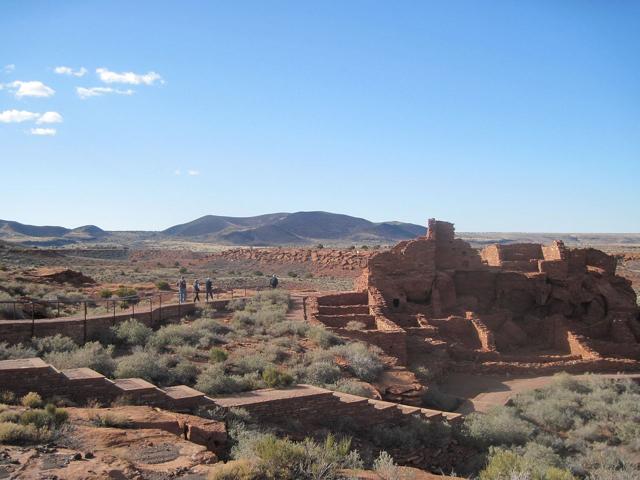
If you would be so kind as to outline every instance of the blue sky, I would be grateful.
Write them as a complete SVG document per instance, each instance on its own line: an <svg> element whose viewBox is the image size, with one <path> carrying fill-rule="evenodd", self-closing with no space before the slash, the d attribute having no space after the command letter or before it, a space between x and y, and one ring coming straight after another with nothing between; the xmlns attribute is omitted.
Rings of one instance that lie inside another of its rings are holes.
<svg viewBox="0 0 640 480"><path fill-rule="evenodd" d="M3 179L0 218L35 224L74 226L92 223L107 229L161 229L207 214L245 216L279 211L324 210L364 217L375 221L400 220L424 224L429 216L451 221L462 231L640 232L640 1L416 1L231 2L177 1L43 2L9 0L0 2L0 163Z"/></svg>

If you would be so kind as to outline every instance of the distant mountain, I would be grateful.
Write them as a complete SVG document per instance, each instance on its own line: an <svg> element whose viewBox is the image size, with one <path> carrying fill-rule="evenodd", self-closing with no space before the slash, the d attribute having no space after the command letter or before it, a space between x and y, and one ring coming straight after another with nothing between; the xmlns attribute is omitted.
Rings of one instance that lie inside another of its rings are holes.
<svg viewBox="0 0 640 480"><path fill-rule="evenodd" d="M249 217L233 217L208 215L184 224L176 225L159 232L107 232L92 224L72 229L53 226L31 226L12 221L0 220L0 239L32 246L60 246L85 242L96 242L133 243L143 240L175 240L246 246L306 245L321 243L333 244L362 243L388 244L426 234L426 227L400 222L389 222L375 223L361 218L319 211L317 212L275 213Z"/></svg>
<svg viewBox="0 0 640 480"><path fill-rule="evenodd" d="M364 219L340 214L317 211L312 212L280 213L250 217L235 217L205 216L188 223L171 227L160 233L173 237L188 238L200 241L226 244L264 246L275 245L310 244L322 242L331 243L365 242L374 243L391 243L425 234L426 228L418 225L395 222L374 223Z"/></svg>

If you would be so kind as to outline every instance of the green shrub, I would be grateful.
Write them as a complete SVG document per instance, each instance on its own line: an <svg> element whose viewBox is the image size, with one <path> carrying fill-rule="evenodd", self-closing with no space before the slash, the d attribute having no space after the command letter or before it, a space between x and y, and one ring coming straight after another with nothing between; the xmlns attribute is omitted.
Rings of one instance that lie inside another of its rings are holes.
<svg viewBox="0 0 640 480"><path fill-rule="evenodd" d="M37 408L41 406L43 402L41 397L38 393L34 392L29 392L20 399L20 404L28 408Z"/></svg>
<svg viewBox="0 0 640 480"><path fill-rule="evenodd" d="M39 353L34 349L24 345L20 343L16 345L10 345L6 342L0 342L0 360L16 359L25 358L29 358L36 357Z"/></svg>
<svg viewBox="0 0 640 480"><path fill-rule="evenodd" d="M224 362L228 357L228 355L226 351L220 348L212 348L209 353L209 358L212 363Z"/></svg>
<svg viewBox="0 0 640 480"><path fill-rule="evenodd" d="M543 480L575 480L575 477L567 470L560 469L552 466L527 461L524 457L520 456L513 452L498 449L492 451L489 461L485 469L480 472L479 480L510 480L515 478L520 479Z"/></svg>
<svg viewBox="0 0 640 480"><path fill-rule="evenodd" d="M167 281L159 281L155 283L157 289L163 291L170 291L171 289L171 287Z"/></svg>
<svg viewBox="0 0 640 480"><path fill-rule="evenodd" d="M99 296L104 299L108 299L112 297L114 294L114 293L111 289L105 288L106 289L102 289L99 293Z"/></svg>
<svg viewBox="0 0 640 480"><path fill-rule="evenodd" d="M327 330L322 326L317 325L310 327L307 333L307 338L308 338L320 347L326 349L332 347L330 346L338 345L343 342L338 336Z"/></svg>
<svg viewBox="0 0 640 480"><path fill-rule="evenodd" d="M264 273L262 271L258 270L257 270L253 272L253 275L256 276L260 276L260 277L264 276Z"/></svg>
<svg viewBox="0 0 640 480"><path fill-rule="evenodd" d="M297 278L298 276L298 274L296 272L290 271L286 274L290 277L293 278Z"/></svg>
<svg viewBox="0 0 640 480"><path fill-rule="evenodd" d="M337 391L367 398L374 398L374 393L360 382L350 379L343 379L332 385L327 385L327 388Z"/></svg>
<svg viewBox="0 0 640 480"><path fill-rule="evenodd" d="M532 436L535 430L534 426L526 421L519 418L515 409L510 407L496 407L483 414L477 413L473 413L466 417L464 423L464 430L468 438L475 444L480 446L501 445L524 445Z"/></svg>
<svg viewBox="0 0 640 480"><path fill-rule="evenodd" d="M284 387L289 386L293 383L293 378L289 373L283 372L279 370L273 366L268 366L262 373L262 377L267 386L271 388L280 388Z"/></svg>
<svg viewBox="0 0 640 480"><path fill-rule="evenodd" d="M227 375L222 364L215 364L207 367L198 375L195 388L207 394L214 395L234 393L251 390L253 386L250 378L236 375Z"/></svg>
<svg viewBox="0 0 640 480"><path fill-rule="evenodd" d="M114 337L117 343L130 346L145 345L153 333L153 330L135 319L131 318L115 326L111 327Z"/></svg>
<svg viewBox="0 0 640 480"><path fill-rule="evenodd" d="M165 385L171 382L172 377L169 365L171 357L151 351L140 350L136 350L129 355L118 358L116 361L115 378L141 378L155 384Z"/></svg>
<svg viewBox="0 0 640 480"><path fill-rule="evenodd" d="M21 414L16 411L4 411L0 413L0 423L4 423L8 422L15 423L19 423L20 419L20 415Z"/></svg>
<svg viewBox="0 0 640 480"><path fill-rule="evenodd" d="M261 373L268 367L272 365L271 360L262 352L251 353L249 350L236 350L228 362L235 373L243 374L256 372Z"/></svg>
<svg viewBox="0 0 640 480"><path fill-rule="evenodd" d="M112 357L113 347L111 346L105 348L98 342L89 342L82 346L70 352L53 352L46 354L44 358L46 362L52 364L59 369L67 369L85 367L90 368L106 376L112 376L115 370L115 362Z"/></svg>
<svg viewBox="0 0 640 480"><path fill-rule="evenodd" d="M179 273L184 275L184 274L188 273L188 269L185 267L180 267L179 272Z"/></svg>
<svg viewBox="0 0 640 480"><path fill-rule="evenodd" d="M390 450L400 448L429 448L442 447L447 445L451 438L451 429L446 423L438 422L430 422L418 417L410 417L402 424L387 426L375 426L368 431L372 441L378 446L385 450Z"/></svg>
<svg viewBox="0 0 640 480"><path fill-rule="evenodd" d="M326 384L331 384L335 382L340 378L341 374L339 367L333 363L328 361L317 361L319 362L314 362L304 368L304 381L311 384L322 386Z"/></svg>
<svg viewBox="0 0 640 480"><path fill-rule="evenodd" d="M384 365L378 354L373 351L364 344L359 342L332 347L330 351L334 354L342 357L347 361L349 370L357 377L362 380L369 382L375 381L383 369Z"/></svg>
<svg viewBox="0 0 640 480"><path fill-rule="evenodd" d="M280 439L271 434L262 434L254 432L245 432L236 436L238 443L231 451L234 458L247 460L253 463L261 478L274 479L316 480L314 479L333 480L340 478L340 470L348 468L362 468L362 462L357 452L350 450L351 444L349 439L336 440L332 435L327 436L323 443L318 443L310 439L306 439L302 442L294 442L288 439Z"/></svg>
<svg viewBox="0 0 640 480"><path fill-rule="evenodd" d="M77 349L78 347L74 340L69 337L64 336L60 334L56 334L55 336L49 336L40 338L36 338L32 340L40 355L53 352L70 352Z"/></svg>

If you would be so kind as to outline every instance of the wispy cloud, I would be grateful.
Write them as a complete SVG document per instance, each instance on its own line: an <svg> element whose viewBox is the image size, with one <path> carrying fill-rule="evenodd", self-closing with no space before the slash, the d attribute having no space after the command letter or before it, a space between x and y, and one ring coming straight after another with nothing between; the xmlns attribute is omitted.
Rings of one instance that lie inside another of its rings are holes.
<svg viewBox="0 0 640 480"><path fill-rule="evenodd" d="M200 172L197 170L188 170L188 172L187 172L189 176L196 176L200 175Z"/></svg>
<svg viewBox="0 0 640 480"><path fill-rule="evenodd" d="M9 74L16 70L14 69L16 68L15 64L7 64L2 68L2 72L6 74Z"/></svg>
<svg viewBox="0 0 640 480"><path fill-rule="evenodd" d="M88 88L82 87L76 87L76 91L78 95L81 99L86 99L92 97L101 96L109 94L126 95L131 95L136 92L131 89L124 90L114 89L110 87L92 87Z"/></svg>
<svg viewBox="0 0 640 480"><path fill-rule="evenodd" d="M65 66L59 66L54 68L54 72L57 74L78 77L82 77L87 73L87 69L83 67L78 68L80 69L74 70L73 68Z"/></svg>
<svg viewBox="0 0 640 480"><path fill-rule="evenodd" d="M62 123L63 119L62 115L57 112L51 111L43 113L37 120L35 124L43 124Z"/></svg>
<svg viewBox="0 0 640 480"><path fill-rule="evenodd" d="M180 169L176 169L175 171L174 169L174 175L178 176L181 175L181 171Z"/></svg>
<svg viewBox="0 0 640 480"><path fill-rule="evenodd" d="M57 132L58 131L54 128L32 128L30 129L30 133L31 135L42 136L55 136Z"/></svg>
<svg viewBox="0 0 640 480"><path fill-rule="evenodd" d="M0 111L0 123L19 123L27 121L32 121L37 120L42 114L21 110L13 110Z"/></svg>
<svg viewBox="0 0 640 480"><path fill-rule="evenodd" d="M4 85L4 87L8 88L11 92L15 94L16 98L29 97L40 97L44 98L52 96L55 94L55 90L39 81L15 81Z"/></svg>
<svg viewBox="0 0 640 480"><path fill-rule="evenodd" d="M111 71L106 68L99 68L95 70L102 82L107 83L119 83L135 85L152 85L156 83L164 84L164 81L158 73L152 71L145 74L137 74L133 72L117 72Z"/></svg>

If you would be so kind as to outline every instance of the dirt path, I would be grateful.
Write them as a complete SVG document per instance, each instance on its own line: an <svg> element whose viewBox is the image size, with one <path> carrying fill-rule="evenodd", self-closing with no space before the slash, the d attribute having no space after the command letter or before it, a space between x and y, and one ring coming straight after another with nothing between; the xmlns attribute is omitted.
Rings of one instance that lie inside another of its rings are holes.
<svg viewBox="0 0 640 480"><path fill-rule="evenodd" d="M543 387L551 383L553 379L553 375L534 377L517 377L478 375L459 373L453 373L448 376L446 381L440 387L440 391L466 400L455 412L466 414L475 411L483 412L496 405L503 405L514 395L524 391ZM592 376L607 378L630 378L640 381L640 374L598 374ZM576 379L585 375L575 375Z"/></svg>

